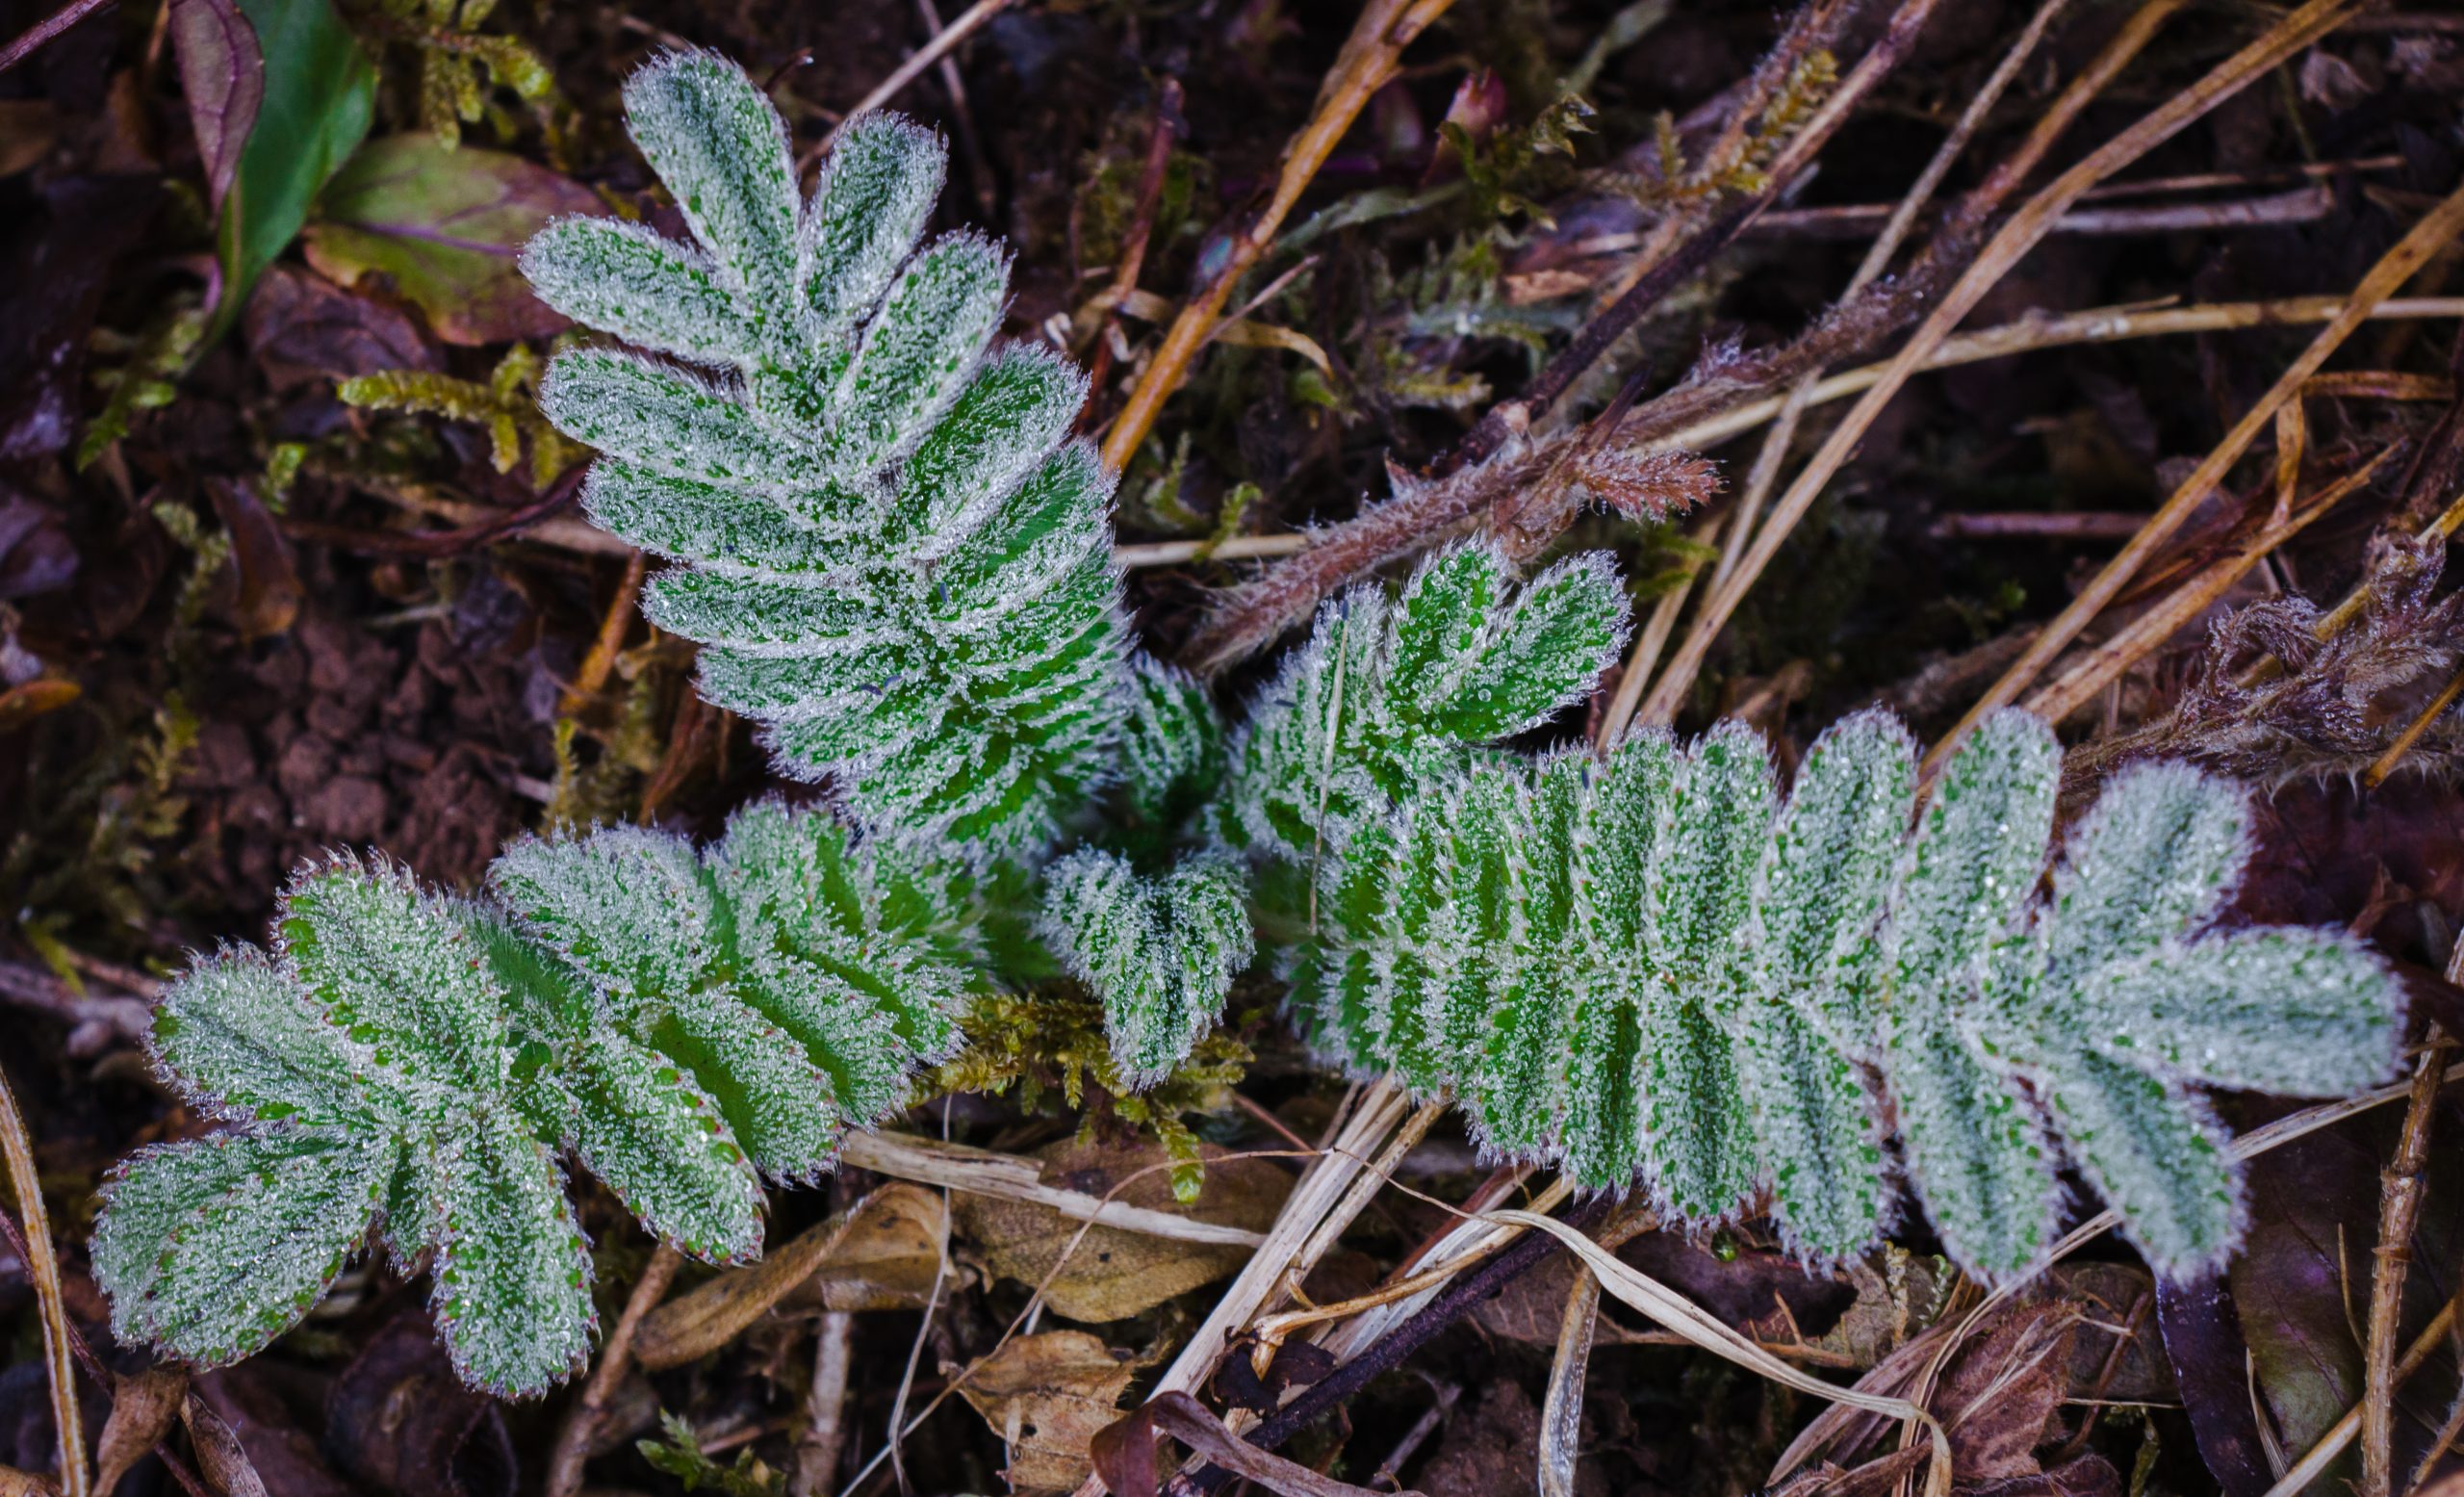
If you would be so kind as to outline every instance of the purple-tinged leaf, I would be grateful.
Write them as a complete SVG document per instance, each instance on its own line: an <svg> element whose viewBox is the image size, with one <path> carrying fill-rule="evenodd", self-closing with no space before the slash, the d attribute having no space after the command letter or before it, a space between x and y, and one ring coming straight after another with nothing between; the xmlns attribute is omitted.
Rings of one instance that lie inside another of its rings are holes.
<svg viewBox="0 0 2464 1497"><path fill-rule="evenodd" d="M319 271L346 286L372 271L388 274L401 294L424 309L437 335L451 344L475 345L552 335L567 322L533 297L516 263L522 246L552 219L605 211L595 193L570 179L514 155L470 147L448 149L427 132L387 137L369 143L331 183L307 232L307 255Z"/></svg>
<svg viewBox="0 0 2464 1497"><path fill-rule="evenodd" d="M204 168L210 206L218 215L238 172L243 151L262 106L265 93L265 59L254 29L233 0L170 0L167 22L200 158Z"/></svg>
<svg viewBox="0 0 2464 1497"><path fill-rule="evenodd" d="M2190 1282L2156 1281L2156 1323L2201 1456L2224 1497L2259 1497L2273 1484L2249 1397L2247 1355L2232 1296L2222 1278L2212 1277Z"/></svg>

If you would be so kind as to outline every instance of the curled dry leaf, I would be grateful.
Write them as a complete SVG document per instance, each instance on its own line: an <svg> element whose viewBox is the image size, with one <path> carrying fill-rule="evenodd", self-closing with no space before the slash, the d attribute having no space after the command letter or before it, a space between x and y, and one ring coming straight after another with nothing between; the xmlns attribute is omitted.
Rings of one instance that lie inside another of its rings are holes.
<svg viewBox="0 0 2464 1497"><path fill-rule="evenodd" d="M1065 1491L1077 1485L1091 1468L1091 1441L1118 1416L1117 1402L1142 1363L1128 1353L1112 1351L1098 1338L1083 1331L1062 1330L1013 1339L969 1371L945 1364L944 1375L958 1380L957 1390L1009 1446L1010 1463L1004 1473L1014 1492Z"/></svg>
<svg viewBox="0 0 2464 1497"><path fill-rule="evenodd" d="M1123 1319L1239 1270L1249 1250L1168 1240L1083 1224L1043 1205L961 1193L954 1198L960 1236L980 1250L994 1274L1036 1286L1053 1275L1044 1296L1056 1313L1072 1320L1098 1323ZM1159 1144L1065 1141L1039 1151L1047 1184L1213 1224L1255 1230L1270 1227L1292 1177L1267 1160L1233 1158L1211 1145L1202 1150L1207 1172L1198 1200L1184 1206L1172 1196L1168 1155Z"/></svg>
<svg viewBox="0 0 2464 1497"><path fill-rule="evenodd" d="M28 1472L13 1467L0 1466L0 1497L59 1497L60 1488L50 1477Z"/></svg>
<svg viewBox="0 0 2464 1497"><path fill-rule="evenodd" d="M841 1310L915 1308L927 1302L949 1234L949 1216L939 1194L911 1184L893 1183L870 1194L846 1210L768 1252L758 1264L726 1272L648 1315L635 1335L634 1355L647 1370L655 1371L688 1362L723 1346L776 1306Z"/></svg>
<svg viewBox="0 0 2464 1497"><path fill-rule="evenodd" d="M335 1474L317 1436L299 1426L274 1383L278 1374L261 1364L244 1363L197 1376L193 1381L191 1404L203 1403L223 1420L248 1454L249 1464L273 1497L366 1497L359 1487Z"/></svg>
<svg viewBox="0 0 2464 1497"><path fill-rule="evenodd" d="M7 732L78 700L82 690L76 683L58 679L38 679L0 691L0 732Z"/></svg>
<svg viewBox="0 0 2464 1497"><path fill-rule="evenodd" d="M112 1408L98 1440L94 1489L105 1494L116 1490L119 1481L167 1434L189 1394L187 1370L172 1364L160 1364L116 1379Z"/></svg>
<svg viewBox="0 0 2464 1497"><path fill-rule="evenodd" d="M244 641L287 632L296 619L305 594L288 545L250 484L211 478L207 486L216 509L232 540L232 557L240 579L233 617Z"/></svg>
<svg viewBox="0 0 2464 1497"><path fill-rule="evenodd" d="M182 1405L181 1417L190 1436L192 1455L205 1479L227 1497L271 1497L234 1430L209 1403L192 1394Z"/></svg>

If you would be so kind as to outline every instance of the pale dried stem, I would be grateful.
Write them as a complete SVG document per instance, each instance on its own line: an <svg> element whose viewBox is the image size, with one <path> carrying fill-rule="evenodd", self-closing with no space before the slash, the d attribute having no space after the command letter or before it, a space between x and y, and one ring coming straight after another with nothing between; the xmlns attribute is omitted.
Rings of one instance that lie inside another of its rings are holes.
<svg viewBox="0 0 2464 1497"><path fill-rule="evenodd" d="M828 151L847 123L884 105L921 74L937 65L966 39L1009 6L1013 0L978 0L865 95L816 145L807 152L799 167L807 166Z"/></svg>
<svg viewBox="0 0 2464 1497"><path fill-rule="evenodd" d="M15 1197L24 1241L25 1268L36 1296L42 1331L44 1358L59 1451L61 1497L91 1497L91 1473L88 1465L79 1397L75 1381L73 1330L66 1313L60 1268L31 1138L4 1074L0 1074L0 1161L5 1161Z"/></svg>
<svg viewBox="0 0 2464 1497"><path fill-rule="evenodd" d="M2447 1055L2455 1047L2432 1024L2429 1042L2417 1061L2403 1126L2397 1148L2380 1174L2381 1200L2365 1344L2365 1387L2361 1405L2362 1476L2359 1497L2392 1497L2396 1339L2422 1201L2434 1108ZM2464 942L2460 942L2448 969L2451 983L2464 972Z"/></svg>
<svg viewBox="0 0 2464 1497"><path fill-rule="evenodd" d="M1540 1419L1537 1484L1541 1497L1575 1497L1582 1407L1589 1362L1597 1331L1602 1289L1598 1277L1578 1261L1561 1308L1561 1317Z"/></svg>
<svg viewBox="0 0 2464 1497"><path fill-rule="evenodd" d="M1617 741L1633 714L1700 575L1700 564L1656 600L1630 650L1616 689L1592 737L1595 751L1604 750ZM1695 527L1688 538L1700 546L1717 546L1733 514L1724 513L1707 518ZM1779 443L1785 422L1776 428L1770 442ZM1744 514L1741 503L1736 515Z"/></svg>
<svg viewBox="0 0 2464 1497"><path fill-rule="evenodd" d="M1901 198L1841 295L1843 300L1864 290L1885 271L1940 183L2068 0L2044 0L1977 92L1907 194ZM1793 441L1803 413L1814 402L1822 378L1819 367L1808 371L1784 398L1732 510L1718 561L1704 590L1705 608L1696 618L1695 630L1718 627L1707 620L1708 604L1728 582L1756 537L1759 517ZM1644 661L1640 640L1616 702L1604 716L1596 744L1612 743L1633 714L1649 672L1665 644L1666 628L1659 628L1660 638L1651 640L1650 661L1637 673L1635 664ZM1661 615L1656 609L1651 624L1660 627ZM1691 589L1691 582L1676 591L1681 596Z"/></svg>
<svg viewBox="0 0 2464 1497"><path fill-rule="evenodd" d="M2356 1405L2341 1417L2300 1459L2292 1464L2267 1491L2264 1497L2290 1497L2306 1489L2344 1451L2359 1433L2363 1418L2362 1406ZM2451 1299L2407 1347L2393 1370L2391 1386L2400 1384L2412 1376L2447 1339L2456 1321L2456 1303Z"/></svg>
<svg viewBox="0 0 2464 1497"><path fill-rule="evenodd" d="M642 1321L664 1296L682 1261L680 1253L662 1242L656 1247L629 1296L615 1327L602 1350L593 1374L560 1430L544 1488L548 1497L575 1497L581 1489L584 1470L603 1412L630 1367L633 1339Z"/></svg>
<svg viewBox="0 0 2464 1497"><path fill-rule="evenodd" d="M1119 472L1138 451L1168 400L1187 378L1192 361L1208 341L1233 288L1261 259L1286 217L1371 97L1397 74L1402 50L1452 5L1452 0L1368 0L1318 99L1311 118L1287 146L1272 197L1233 239L1223 265L1175 319L1105 437L1102 452L1106 465Z"/></svg>
<svg viewBox="0 0 2464 1497"><path fill-rule="evenodd" d="M2096 698L2108 684L2195 620L2221 598L2269 554L2367 483L2395 453L2387 448L2355 472L2334 482L2297 511L2271 519L2227 556L2197 571L2108 640L2098 644L2025 702L2026 709L2056 724Z"/></svg>
<svg viewBox="0 0 2464 1497"><path fill-rule="evenodd" d="M1411 1108L1410 1098L1388 1076L1358 1090L1349 1107L1331 1123L1323 1150L1299 1176L1260 1249L1252 1256L1153 1388L1149 1397L1168 1392L1194 1393L1210 1379L1242 1329L1280 1296L1291 1280L1289 1269L1297 1256L1330 1228L1338 1236L1352 1218L1338 1213L1353 1200L1352 1185ZM1104 1485L1091 1475L1073 1497L1100 1497ZM1365 1206L1368 1197L1361 1197L1352 1213Z"/></svg>
<svg viewBox="0 0 2464 1497"><path fill-rule="evenodd" d="M1265 1234L1044 1184L1036 1161L909 1134L853 1129L841 1143L842 1163L894 1178L968 1193L1018 1200L1043 1206L1068 1218L1124 1231L1208 1245L1258 1248L1267 1242Z"/></svg>
<svg viewBox="0 0 2464 1497"><path fill-rule="evenodd" d="M2457 190L2418 221L2372 269L2348 298L2348 303L2151 517L2139 535L2127 544L2041 632L1929 757L1929 766L1938 765L1951 746L1989 712L2017 699L2021 690L2066 648L2172 536L2273 420L2278 407L2297 398L2304 384L2365 320L2366 309L2392 297L2412 274L2464 227L2464 189ZM2342 14L2336 0L2314 0L2276 28L2281 31L2316 10Z"/></svg>
<svg viewBox="0 0 2464 1497"><path fill-rule="evenodd" d="M2152 149L2328 31L2351 10L2350 0L2311 0L2223 64L2066 170L2018 208L1941 297L1876 383L1846 415L1783 496L1728 584L1714 594L1702 624L1678 653L1642 710L1648 720L1666 721L1699 671L1716 636L1827 484L1911 374L2084 193ZM2065 94L2083 101L2110 82L2179 7L2178 0L2148 0ZM1970 200L1986 197L1993 185L2023 174L2040 141L2048 148L2054 132L2040 128L2022 151L2004 162Z"/></svg>
<svg viewBox="0 0 2464 1497"><path fill-rule="evenodd" d="M790 1497L817 1497L832 1490L832 1480L839 1463L846 1440L845 1413L852 1355L854 1313L830 1309L817 1318L814 1376L806 1405L806 1420L796 1444L796 1465L788 1486Z"/></svg>

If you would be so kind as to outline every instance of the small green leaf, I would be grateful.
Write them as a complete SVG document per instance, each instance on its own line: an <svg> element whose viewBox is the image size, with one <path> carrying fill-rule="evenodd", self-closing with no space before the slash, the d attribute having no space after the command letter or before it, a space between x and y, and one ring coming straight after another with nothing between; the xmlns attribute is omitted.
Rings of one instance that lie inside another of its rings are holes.
<svg viewBox="0 0 2464 1497"><path fill-rule="evenodd" d="M216 339L235 323L256 280L298 233L320 190L359 145L372 124L376 79L373 69L329 0L240 0L241 11L255 33L264 61L264 94L220 211L217 254L222 281L208 336Z"/></svg>

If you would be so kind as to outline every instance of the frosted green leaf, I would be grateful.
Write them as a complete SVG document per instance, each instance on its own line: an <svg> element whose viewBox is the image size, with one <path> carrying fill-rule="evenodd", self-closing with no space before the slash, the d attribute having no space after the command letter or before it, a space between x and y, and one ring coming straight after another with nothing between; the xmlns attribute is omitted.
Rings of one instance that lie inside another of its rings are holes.
<svg viewBox="0 0 2464 1497"><path fill-rule="evenodd" d="M1638 987L1643 1068L1641 1121L1645 1166L1656 1194L1677 1214L1694 1220L1717 1219L1732 1211L1753 1187L1757 1149L1728 1034L1747 978L1740 940L1751 906L1756 871L1770 835L1779 798L1761 738L1742 722L1722 723L1691 747L1679 767L1673 792L1662 801L1646 885L1644 944L1652 976Z"/></svg>
<svg viewBox="0 0 2464 1497"><path fill-rule="evenodd" d="M946 151L936 134L897 116L873 114L851 118L842 129L801 224L810 269L807 288L817 341L837 341L872 312L923 231L943 184Z"/></svg>
<svg viewBox="0 0 2464 1497"><path fill-rule="evenodd" d="M1401 811L1395 862L1382 872L1390 882L1388 923L1372 951L1373 986L1369 1013L1372 1042L1378 1059L1393 1069L1401 1082L1419 1095L1435 1095L1447 1084L1448 1061L1432 1000L1457 955L1446 942L1445 906L1455 874L1452 832L1444 800L1428 800Z"/></svg>
<svg viewBox="0 0 2464 1497"><path fill-rule="evenodd" d="M2385 1079L2401 1013L2401 991L2382 961L2348 937L2298 929L2266 928L2215 937L2188 946L2170 945L2098 971L2082 994L2077 1030L2101 1053L2123 1064L2155 1069L2222 1087L2301 1097L2341 1097Z"/></svg>
<svg viewBox="0 0 2464 1497"><path fill-rule="evenodd" d="M1223 772L1224 742L1221 723L1202 684L1187 674L1142 654L1134 658L1127 686L1132 696L1119 741L1123 797L1132 815L1149 826L1167 829L1214 794Z"/></svg>
<svg viewBox="0 0 2464 1497"><path fill-rule="evenodd" d="M691 229L748 310L782 327L765 329L765 342L777 348L798 322L791 314L801 288L797 188L787 133L776 110L733 63L711 54L691 52L659 56L629 77L623 90L629 129L646 158L671 192Z"/></svg>
<svg viewBox="0 0 2464 1497"><path fill-rule="evenodd" d="M609 828L576 840L524 839L507 848L490 868L490 883L533 937L584 973L621 1009L629 1009L695 987L715 959L719 913L693 848L680 838L633 828Z"/></svg>
<svg viewBox="0 0 2464 1497"><path fill-rule="evenodd" d="M108 1182L90 1252L98 1281L112 1300L114 1331L125 1342L148 1341L199 1367L220 1366L252 1355L299 1320L338 1277L380 1205L399 1149L388 1139L356 1137L346 1130L282 1125L260 1132L231 1133L150 1147L131 1156Z"/></svg>
<svg viewBox="0 0 2464 1497"><path fill-rule="evenodd" d="M2049 981L2078 982L2100 964L2140 954L2203 925L2230 894L2248 857L2246 791L2180 763L2147 763L2129 766L2117 776L2068 837L2066 859L2054 879Z"/></svg>
<svg viewBox="0 0 2464 1497"><path fill-rule="evenodd" d="M535 1395L585 1364L595 1318L590 1292L590 1255L565 1195L562 1174L548 1149L504 1110L482 1100L473 1107L460 1127L439 1141L424 1169L435 1192L425 1202L437 1250L431 1308L457 1372L474 1386L510 1398Z"/></svg>
<svg viewBox="0 0 2464 1497"><path fill-rule="evenodd" d="M1734 1063L1762 1174L1771 1184L1773 1215L1789 1251L1811 1261L1852 1258L1871 1246L1884 1228L1887 1200L1875 1102L1856 1066L1796 1009L1757 987L1735 1017Z"/></svg>
<svg viewBox="0 0 2464 1497"><path fill-rule="evenodd" d="M908 459L901 472L897 515L922 559L937 559L978 531L1011 493L1065 440L1087 394L1085 377L1071 365L1041 348L1014 345L989 357Z"/></svg>
<svg viewBox="0 0 2464 1497"><path fill-rule="evenodd" d="M2059 777L2060 751L2048 728L2028 714L2007 710L1989 715L1949 760L1925 812L1894 897L1886 934L1899 999L1945 1012L1958 1006L1982 976L1989 951L2010 937L2042 867Z"/></svg>
<svg viewBox="0 0 2464 1497"><path fill-rule="evenodd" d="M638 547L667 558L689 562L717 575L824 585L854 574L871 554L868 545L791 522L782 510L737 490L667 476L609 458L593 465L583 485L582 505L594 523ZM838 508L853 516L853 497L831 493L798 501L797 511L808 519Z"/></svg>
<svg viewBox="0 0 2464 1497"><path fill-rule="evenodd" d="M243 947L220 950L167 988L155 1014L150 1045L160 1072L192 1102L268 1123L290 1119L305 1123L337 1123L355 1118L361 1111L355 1072L367 1055L327 1020L320 1008L260 951Z"/></svg>
<svg viewBox="0 0 2464 1497"><path fill-rule="evenodd" d="M575 1104L573 1146L582 1162L617 1194L648 1229L704 1262L724 1263L758 1257L762 1247L761 1195L745 1150L733 1140L715 1101L668 1058L636 1044L607 1023L597 1026L563 1071Z"/></svg>
<svg viewBox="0 0 2464 1497"><path fill-rule="evenodd" d="M1554 1139L1572 996L1570 976L1575 967L1574 883L1577 822L1586 788L1586 756L1570 753L1553 756L1538 766L1531 790L1518 810L1505 901L1510 922L1504 944L1508 963L1477 1061L1467 1069L1476 1131L1484 1149L1507 1157L1532 1158Z"/></svg>
<svg viewBox="0 0 2464 1497"><path fill-rule="evenodd" d="M1444 703L1476 661L1491 618L1510 575L1505 557L1493 547L1466 544L1439 551L1414 571L1396 599L1392 619L1393 642L1384 671L1400 703L1416 713L1433 712Z"/></svg>
<svg viewBox="0 0 2464 1497"><path fill-rule="evenodd" d="M1966 1269L1993 1280L2015 1278L2035 1269L2051 1244L2056 1226L2056 1192L2048 1148L2034 1114L2009 1089L2005 1077L1989 1071L1952 1030L1950 1022L1916 1012L1892 1011L1885 1020L1884 1061L1915 1189L1951 1255Z"/></svg>
<svg viewBox="0 0 2464 1497"><path fill-rule="evenodd" d="M1219 1017L1232 980L1247 964L1254 948L1242 879L1236 864L1221 855L1201 855L1186 861L1159 881L1142 878L1118 855L1086 848L1057 861L1047 871L1042 931L1068 969L1097 996L1103 1006L1108 1043L1125 1083L1136 1088L1160 1080L1181 1062Z"/></svg>
<svg viewBox="0 0 2464 1497"><path fill-rule="evenodd" d="M2178 1280L2220 1267L2241 1236L2244 1215L2239 1168L2227 1150L2227 1135L2203 1104L2168 1081L2077 1048L2059 1054L2057 1079L2044 1091L2066 1146L2093 1188L2122 1218L2123 1231L2160 1276Z"/></svg>
<svg viewBox="0 0 2464 1497"><path fill-rule="evenodd" d="M628 243L595 258L552 238L536 254L564 301L603 327L659 348L706 352L744 343L731 327L758 326L758 348L733 360L738 378L716 386L604 349L560 355L542 394L551 420L605 454L586 496L595 520L682 565L647 589L644 611L662 628L706 645L700 684L712 702L754 718L782 769L803 779L834 775L859 820L878 830L982 841L994 853L1040 858L1114 778L1110 761L1129 709L1127 647L1105 510L1112 481L1087 447L1066 441L1086 388L1075 369L1037 348L989 348L1005 305L1009 257L991 242L961 232L913 252L941 180L943 152L930 133L886 116L850 121L809 208L798 214L776 112L732 64L694 53L653 62L628 90L638 140L686 213L701 250ZM668 272L707 263L709 295Z"/></svg>
<svg viewBox="0 0 2464 1497"><path fill-rule="evenodd" d="M545 414L563 433L608 454L660 474L785 501L828 486L835 477L809 443L783 434L766 426L736 392L618 351L584 349L558 355L542 384L541 400Z"/></svg>
<svg viewBox="0 0 2464 1497"><path fill-rule="evenodd" d="M1512 870L1526 816L1524 777L1519 769L1496 764L1474 770L1444 801L1449 844L1445 916L1434 936L1442 960L1429 963L1441 974L1423 993L1424 1023L1447 1077L1467 1075L1480 1059L1513 953Z"/></svg>
<svg viewBox="0 0 2464 1497"><path fill-rule="evenodd" d="M902 456L940 422L999 323L1007 290L1009 256L991 241L960 233L937 241L911 263L895 281L834 395L830 443L839 472L863 473ZM1061 433L1054 429L1043 440L1056 441Z"/></svg>
<svg viewBox="0 0 2464 1497"><path fill-rule="evenodd" d="M1465 742L1490 742L1529 729L1590 691L1600 673L1615 660L1627 635L1629 606L1609 554L1594 552L1565 559L1522 585L1505 610L1489 621L1469 663L1431 712L1433 724Z"/></svg>
<svg viewBox="0 0 2464 1497"><path fill-rule="evenodd" d="M511 1067L501 990L480 958L469 932L449 903L421 890L405 869L382 860L366 865L345 857L299 873L284 895L277 928L284 965L333 1023L369 1049L369 1071L387 1087L389 1100L424 1113L454 1108L472 1089L494 1091L502 1086Z"/></svg>
<svg viewBox="0 0 2464 1497"><path fill-rule="evenodd" d="M573 321L603 329L635 346L709 366L732 367L757 354L757 333L737 314L735 298L718 282L716 266L698 252L673 243L643 226L609 218L571 218L550 224L526 245L519 266L542 301Z"/></svg>
<svg viewBox="0 0 2464 1497"><path fill-rule="evenodd" d="M1798 1012L1827 1037L1831 1045L1861 1056L1872 1048L1871 993L1864 986L1878 956L1881 916L1915 799L1915 744L1906 729L1886 711L1866 710L1840 721L1810 746L1762 858L1752 940L1758 991Z"/></svg>
<svg viewBox="0 0 2464 1497"><path fill-rule="evenodd" d="M1914 797L1915 745L1894 717L1868 710L1844 720L1819 737L1809 751L1760 859L1743 1002L1732 1020L1738 1078L1754 1123L1762 1171L1772 1185L1774 1215L1793 1252L1817 1260L1849 1257L1868 1247L1882 1228L1887 1207L1874 1101L1846 1045L1870 1054L1872 1015L1860 980L1869 970L1883 904Z"/></svg>

